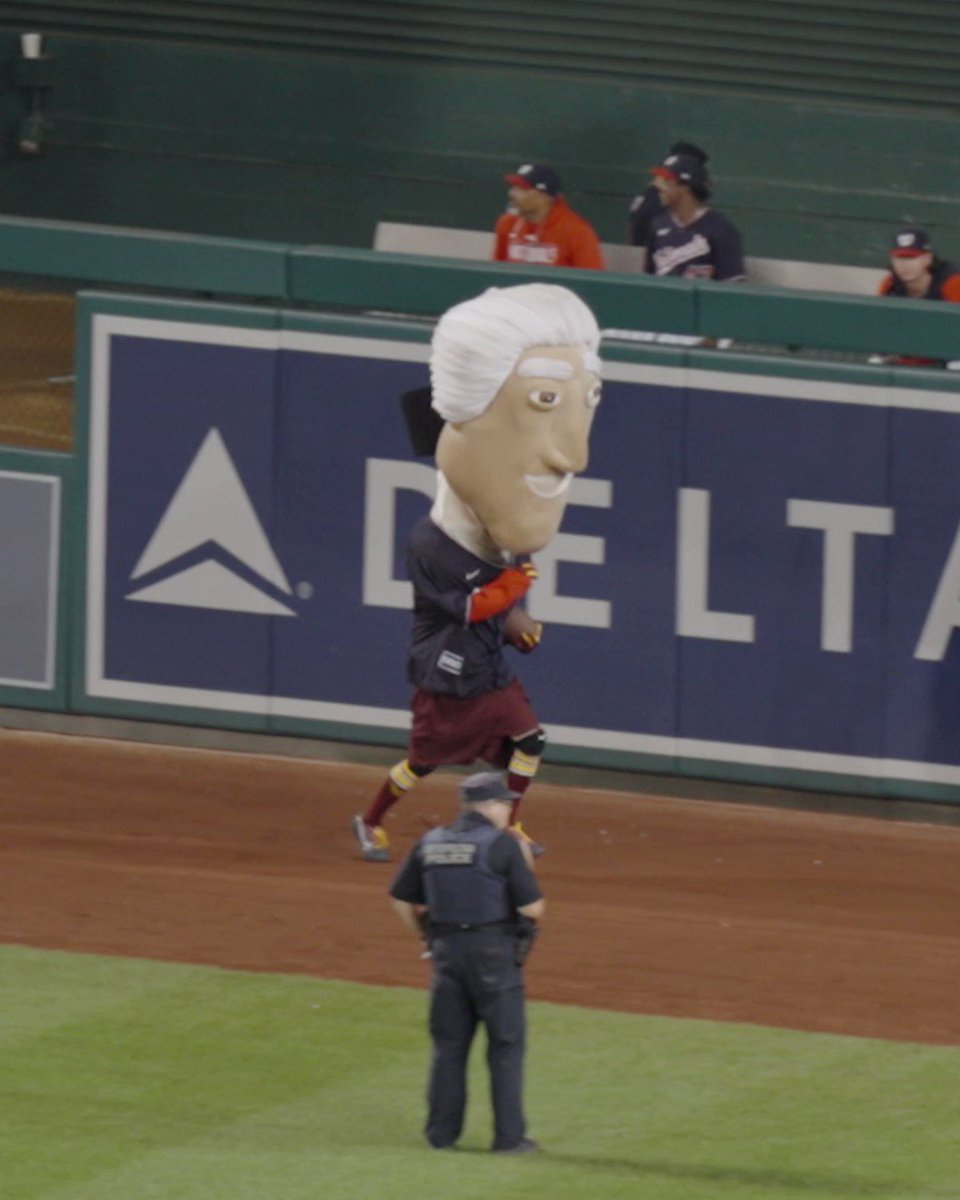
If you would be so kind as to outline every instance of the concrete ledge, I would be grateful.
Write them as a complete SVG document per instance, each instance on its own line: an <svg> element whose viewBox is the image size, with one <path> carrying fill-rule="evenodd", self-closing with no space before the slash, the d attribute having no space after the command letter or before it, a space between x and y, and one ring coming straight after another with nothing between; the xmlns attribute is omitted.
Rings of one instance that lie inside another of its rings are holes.
<svg viewBox="0 0 960 1200"><path fill-rule="evenodd" d="M830 264L746 257L747 281L755 285L860 295L874 295L885 270ZM380 222L376 228L373 249L389 253L402 253L474 260L489 260L493 239L492 232L400 223ZM645 252L639 247L604 243L602 247L610 271L629 273L643 271Z"/></svg>

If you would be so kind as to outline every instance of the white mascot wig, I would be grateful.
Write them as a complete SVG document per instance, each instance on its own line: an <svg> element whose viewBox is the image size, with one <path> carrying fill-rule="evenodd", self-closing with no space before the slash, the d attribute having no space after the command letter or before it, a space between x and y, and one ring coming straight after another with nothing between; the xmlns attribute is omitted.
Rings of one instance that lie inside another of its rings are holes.
<svg viewBox="0 0 960 1200"><path fill-rule="evenodd" d="M559 285L537 283L501 288L489 288L479 296L450 308L440 319L433 334L430 364L433 409L448 422L463 423L482 415L515 368L521 353L534 346L581 346L589 369L599 370L598 350L600 333L592 312L575 293Z"/></svg>

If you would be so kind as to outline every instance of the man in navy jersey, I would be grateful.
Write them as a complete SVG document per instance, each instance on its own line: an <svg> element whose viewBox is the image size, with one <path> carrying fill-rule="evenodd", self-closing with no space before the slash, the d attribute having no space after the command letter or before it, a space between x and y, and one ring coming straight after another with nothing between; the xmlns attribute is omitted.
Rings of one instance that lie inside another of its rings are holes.
<svg viewBox="0 0 960 1200"><path fill-rule="evenodd" d="M628 222L628 240L631 245L640 247L649 248L650 238L653 222L664 214L665 209L658 190L653 182L645 190L634 197L629 211ZM705 166L709 160L708 153L693 143L679 141L672 144L667 155L682 155L696 158Z"/></svg>
<svg viewBox="0 0 960 1200"><path fill-rule="evenodd" d="M414 593L414 619L407 675L412 687L412 728L405 758L393 766L366 811L354 817L354 833L365 861L389 861L388 837L381 821L389 809L423 778L442 765L469 764L480 759L505 770L513 798L510 825L518 838L531 842L517 819L521 799L538 768L546 737L526 693L503 654L505 640L524 652L537 647L540 625L518 607L537 575L529 556L547 545L559 530L572 478L587 467L589 431L600 396L599 330L590 309L570 290L556 285L532 284L492 289L445 312L435 330L431 352L431 388L425 398L439 427L421 452L436 452L438 483L434 506L412 531L406 562Z"/></svg>
<svg viewBox="0 0 960 1200"><path fill-rule="evenodd" d="M665 211L653 221L648 235L645 271L653 275L733 281L744 280L745 271L741 239L738 229L723 215L707 206L712 187L704 163L691 155L671 154L651 171Z"/></svg>

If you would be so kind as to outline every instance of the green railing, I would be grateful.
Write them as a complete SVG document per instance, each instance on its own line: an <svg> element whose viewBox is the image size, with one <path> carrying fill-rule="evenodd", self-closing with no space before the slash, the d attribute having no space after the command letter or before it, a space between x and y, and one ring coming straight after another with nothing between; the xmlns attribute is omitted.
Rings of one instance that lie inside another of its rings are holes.
<svg viewBox="0 0 960 1200"><path fill-rule="evenodd" d="M146 287L156 291L238 297L336 309L371 310L434 317L453 304L489 287L544 279L572 287L592 306L602 327L669 332L711 338L722 337L752 344L861 353L911 354L942 359L960 358L960 306L716 283L564 269L530 271L514 266L319 246L299 246L8 218L0 220L0 272L51 277L82 283Z"/></svg>
<svg viewBox="0 0 960 1200"><path fill-rule="evenodd" d="M63 279L83 285L93 283L252 297L286 298L288 260L294 248L278 244L165 233L158 231L8 217L0 219L0 272Z"/></svg>

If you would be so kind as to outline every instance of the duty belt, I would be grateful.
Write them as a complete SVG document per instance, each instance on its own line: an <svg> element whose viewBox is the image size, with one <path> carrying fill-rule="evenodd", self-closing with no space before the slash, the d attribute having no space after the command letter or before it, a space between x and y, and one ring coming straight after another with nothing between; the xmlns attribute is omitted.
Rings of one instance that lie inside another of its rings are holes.
<svg viewBox="0 0 960 1200"><path fill-rule="evenodd" d="M436 922L430 921L429 926L430 936L443 936L453 933L487 931L500 931L512 934L516 933L516 924L512 921L502 921L478 924L447 922Z"/></svg>

